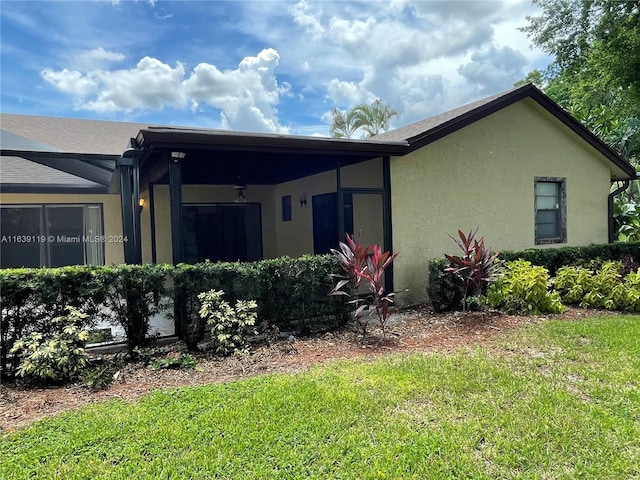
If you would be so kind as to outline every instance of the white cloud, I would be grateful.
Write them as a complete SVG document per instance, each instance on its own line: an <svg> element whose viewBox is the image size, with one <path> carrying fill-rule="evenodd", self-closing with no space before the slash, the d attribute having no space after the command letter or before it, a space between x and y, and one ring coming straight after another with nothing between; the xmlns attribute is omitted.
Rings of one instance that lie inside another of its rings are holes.
<svg viewBox="0 0 640 480"><path fill-rule="evenodd" d="M74 63L75 68L87 71L90 70L106 67L107 65L115 62L119 62L125 59L125 55L121 53L109 51L101 47L89 51L85 51L76 55Z"/></svg>
<svg viewBox="0 0 640 480"><path fill-rule="evenodd" d="M524 77L524 67L527 63L525 56L510 47L504 46L498 49L492 46L487 49L473 53L470 62L460 66L458 72L475 86L478 94L486 95L501 89L506 84L513 83L513 79Z"/></svg>
<svg viewBox="0 0 640 480"><path fill-rule="evenodd" d="M343 81L336 79L332 79L327 86L328 97L336 104L343 105L351 105L364 102L373 99L374 95L361 85L355 82L349 81Z"/></svg>
<svg viewBox="0 0 640 480"><path fill-rule="evenodd" d="M282 54L301 55L314 61L314 69L300 69L299 74L315 83L320 77L326 88L326 99L342 109L378 97L400 112L400 120L392 123L400 125L426 117L511 87L514 82L522 78L541 57L540 52L529 50L526 35L516 29L526 23L525 15L535 13L534 7L522 2L504 1L444 1L392 0L388 2L359 3L357 9L352 3L334 2L298 3L305 16L304 25L294 16L294 23L307 33L311 32L309 25L313 25L314 42L304 42L288 49ZM290 9L293 16L300 14Z"/></svg>
<svg viewBox="0 0 640 480"><path fill-rule="evenodd" d="M307 33L311 33L316 38L325 33L325 30L318 19L309 13L310 9L308 4L303 0L302 0L288 9L291 14L295 23L304 29Z"/></svg>
<svg viewBox="0 0 640 480"><path fill-rule="evenodd" d="M91 75L85 75L78 71L70 70L65 69L61 71L56 71L46 68L41 73L42 78L49 83L53 85L62 92L78 98L83 98L92 94L98 90L98 83L93 79Z"/></svg>
<svg viewBox="0 0 640 480"><path fill-rule="evenodd" d="M282 96L291 95L291 85L285 82L278 84L274 72L279 60L279 53L273 49L264 49L256 56L245 57L239 64L238 69L221 71L213 64L199 63L187 78L183 64L177 62L174 68L155 58L145 57L132 69L109 70L96 69L88 71L44 69L41 73L42 78L57 89L74 97L77 108L103 113L128 112L147 109L158 110L168 107L197 111L201 102L221 110L220 117L223 128L238 130L287 133L289 129L279 124L276 107ZM94 57L120 59L119 55L99 49L93 52Z"/></svg>

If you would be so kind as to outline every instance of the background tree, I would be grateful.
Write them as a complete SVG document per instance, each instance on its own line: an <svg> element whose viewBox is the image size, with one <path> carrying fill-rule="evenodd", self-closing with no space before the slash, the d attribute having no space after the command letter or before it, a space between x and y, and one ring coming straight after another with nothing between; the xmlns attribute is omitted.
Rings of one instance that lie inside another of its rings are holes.
<svg viewBox="0 0 640 480"><path fill-rule="evenodd" d="M542 11L541 15L527 17L529 25L522 29L537 47L554 56L554 60L545 71L534 70L515 86L528 82L533 82L555 101L636 167L640 167L640 1L598 0L532 0ZM640 213L640 187L638 181L634 181L616 199L616 207L635 206Z"/></svg>
<svg viewBox="0 0 640 480"><path fill-rule="evenodd" d="M370 104L359 104L344 112L341 111L336 108L332 109L332 122L330 130L331 136L335 138L351 138L360 128L363 132L363 138L368 138L384 132L388 130L390 121L394 117L399 118L398 112L390 107L381 99L377 99Z"/></svg>
<svg viewBox="0 0 640 480"><path fill-rule="evenodd" d="M334 108L331 113L332 117L332 123L330 129L331 138L344 138L348 139L352 137L355 132L359 127L356 122L356 118L353 109L343 112L336 108Z"/></svg>
<svg viewBox="0 0 640 480"><path fill-rule="evenodd" d="M536 71L530 72L525 79L538 85L552 98L586 124L592 131L604 130L621 133L615 144L622 145L622 138L631 132L631 136L625 140L626 151L619 152L631 159L638 154L640 132L634 126L640 117L640 1L622 2L618 0L533 0L534 4L541 8L542 15L526 17L530 25L523 28L536 46L554 56L554 60L544 72ZM602 120L606 123L609 119L602 116L603 107L608 111L607 117L618 119L619 124L614 128L604 128L598 124Z"/></svg>
<svg viewBox="0 0 640 480"><path fill-rule="evenodd" d="M399 118L398 112L388 106L382 99L377 99L370 104L359 104L352 108L358 125L364 132L364 137L366 138L374 136L389 130L389 126L390 120L394 117Z"/></svg>

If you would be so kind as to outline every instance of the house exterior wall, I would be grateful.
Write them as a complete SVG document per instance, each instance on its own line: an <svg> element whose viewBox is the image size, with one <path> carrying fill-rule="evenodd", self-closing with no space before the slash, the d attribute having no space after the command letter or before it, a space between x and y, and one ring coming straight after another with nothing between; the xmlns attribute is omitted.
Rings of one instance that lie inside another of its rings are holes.
<svg viewBox="0 0 640 480"><path fill-rule="evenodd" d="M296 257L306 254L313 253L313 218L312 199L314 195L336 192L337 181L335 171L330 171L279 184L274 186L274 210L276 242L276 251L275 256L285 256ZM282 221L281 197L291 195L292 216L290 221ZM306 196L307 205L300 205L300 198Z"/></svg>
<svg viewBox="0 0 640 480"><path fill-rule="evenodd" d="M0 193L0 203L4 206L10 205L71 204L101 204L103 216L103 233L105 237L105 265L124 263L124 244L119 241L123 231L119 194L45 194L23 193ZM114 241L109 241L110 237Z"/></svg>
<svg viewBox="0 0 640 480"><path fill-rule="evenodd" d="M329 171L274 186L275 225L277 252L275 256L287 255L293 257L314 253L312 196L336 192L337 180L335 171ZM354 230L361 230L368 240L382 243L382 211L380 207L382 201L379 195L354 195ZM340 168L341 188L383 188L382 159L377 159ZM292 221L282 221L281 200L284 195L291 195L292 207ZM300 205L300 197L306 197L307 205Z"/></svg>
<svg viewBox="0 0 640 480"><path fill-rule="evenodd" d="M534 212L534 178L539 177L566 178L566 211L567 243L545 246L582 245L607 242L607 197L610 186L610 166L607 160L552 115L531 99L524 99L406 156L393 158L391 164L392 217L394 250L400 253L394 263L394 287L396 291L410 290L398 296L398 302L406 304L426 301L427 269L428 261L447 253L456 253L457 247L447 234L455 235L458 229L468 231L479 227L479 235L484 236L487 245L499 250L521 249L535 247Z"/></svg>

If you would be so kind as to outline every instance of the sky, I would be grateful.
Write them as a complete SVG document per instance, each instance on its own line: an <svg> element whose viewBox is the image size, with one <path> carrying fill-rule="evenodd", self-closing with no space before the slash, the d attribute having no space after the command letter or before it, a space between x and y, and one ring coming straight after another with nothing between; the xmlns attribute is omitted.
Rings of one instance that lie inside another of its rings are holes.
<svg viewBox="0 0 640 480"><path fill-rule="evenodd" d="M530 3L516 0L490 1L413 1L409 0L325 1L126 1L1 1L0 6L1 112L95 119L300 135L329 136L330 112L380 98L400 113L390 126L398 127L511 88L531 70L544 68L552 59L539 50L532 49L528 37L517 29L527 24L526 16L540 13Z"/></svg>

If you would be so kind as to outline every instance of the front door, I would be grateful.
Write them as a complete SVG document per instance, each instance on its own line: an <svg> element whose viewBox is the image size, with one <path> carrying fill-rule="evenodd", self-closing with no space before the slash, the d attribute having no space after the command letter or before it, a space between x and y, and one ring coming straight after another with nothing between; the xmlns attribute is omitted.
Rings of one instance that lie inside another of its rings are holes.
<svg viewBox="0 0 640 480"><path fill-rule="evenodd" d="M338 218L338 198L337 193L329 193L312 196L313 230L314 254L322 254L329 253L332 248L337 248L338 242L343 240L340 234ZM343 199L345 231L349 233L353 233L353 202L351 194L344 194Z"/></svg>

